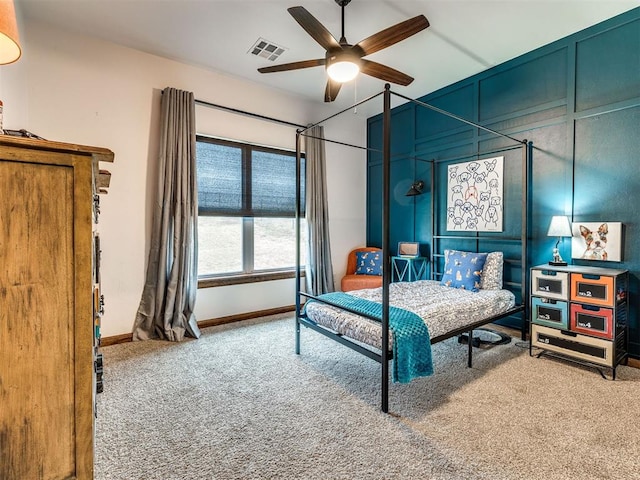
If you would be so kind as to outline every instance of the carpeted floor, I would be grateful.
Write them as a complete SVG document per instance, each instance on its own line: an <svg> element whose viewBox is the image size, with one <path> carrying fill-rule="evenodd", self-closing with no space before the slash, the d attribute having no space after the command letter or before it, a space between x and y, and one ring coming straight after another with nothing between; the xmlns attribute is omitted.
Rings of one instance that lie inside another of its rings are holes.
<svg viewBox="0 0 640 480"><path fill-rule="evenodd" d="M277 316L205 329L201 339L178 343L150 341L104 347L105 390L97 399L95 479L150 480L217 479L355 479L628 480L640 478L640 370L621 366L616 381L605 380L595 371L552 359L531 357L516 338L510 344L474 350L474 368L466 369L466 345L459 345L455 338L433 346L436 374L407 384L390 386L390 415L379 412L379 364L311 331L302 329L302 355L294 355L294 319L290 316Z"/></svg>

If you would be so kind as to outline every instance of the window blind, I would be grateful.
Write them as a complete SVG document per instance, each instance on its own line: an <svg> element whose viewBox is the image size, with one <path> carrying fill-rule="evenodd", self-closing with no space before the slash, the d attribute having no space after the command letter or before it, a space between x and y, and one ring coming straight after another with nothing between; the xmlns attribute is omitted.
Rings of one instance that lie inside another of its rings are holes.
<svg viewBox="0 0 640 480"><path fill-rule="evenodd" d="M296 153L203 137L197 137L196 151L198 186L198 205L199 215L253 217L295 217L296 183ZM301 212L304 216L305 181L304 156L301 160Z"/></svg>

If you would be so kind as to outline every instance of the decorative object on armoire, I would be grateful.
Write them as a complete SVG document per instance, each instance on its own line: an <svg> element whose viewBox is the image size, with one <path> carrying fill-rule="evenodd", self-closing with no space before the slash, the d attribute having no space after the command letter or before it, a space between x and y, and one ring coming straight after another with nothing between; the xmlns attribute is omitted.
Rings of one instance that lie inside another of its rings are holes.
<svg viewBox="0 0 640 480"><path fill-rule="evenodd" d="M19 137L30 138L42 140L46 140L44 138L30 132L25 129L21 129L17 130L13 129L4 129L4 134Z"/></svg>
<svg viewBox="0 0 640 480"><path fill-rule="evenodd" d="M503 217L504 179L503 172L504 156L453 164L448 166L447 224L447 231L470 231L479 232L484 231L499 232L503 230Z"/></svg>
<svg viewBox="0 0 640 480"><path fill-rule="evenodd" d="M574 222L572 226L572 258L584 260L609 261L613 261L618 262L622 261L622 222Z"/></svg>
<svg viewBox="0 0 640 480"><path fill-rule="evenodd" d="M155 204L160 206L154 209L148 265L145 283L133 330L133 340L143 340L157 338L173 341L183 341L185 336L200 338L200 332L194 313L197 282L197 215L196 151L195 101L193 93L167 87L162 91L161 110L161 125L157 190Z"/></svg>
<svg viewBox="0 0 640 480"><path fill-rule="evenodd" d="M408 196L415 196L419 195L423 193L424 185L425 187L424 181L420 180L418 180L413 183L410 188L405 195Z"/></svg>
<svg viewBox="0 0 640 480"><path fill-rule="evenodd" d="M567 265L560 255L558 247L563 237L572 237L571 229L568 217L563 215L553 216L546 236L554 237L558 237L553 250L553 258L549 263L550 265L563 266Z"/></svg>
<svg viewBox="0 0 640 480"><path fill-rule="evenodd" d="M103 148L4 136L0 136L0 256L0 380L0 479L36 479L71 478L83 480L93 479L96 374L94 368L99 340L96 327L99 316L100 300L94 226L99 162L113 162L113 151Z"/></svg>
<svg viewBox="0 0 640 480"><path fill-rule="evenodd" d="M0 65L9 64L18 60L21 55L21 50L15 12L14 4L13 0L0 0Z"/></svg>

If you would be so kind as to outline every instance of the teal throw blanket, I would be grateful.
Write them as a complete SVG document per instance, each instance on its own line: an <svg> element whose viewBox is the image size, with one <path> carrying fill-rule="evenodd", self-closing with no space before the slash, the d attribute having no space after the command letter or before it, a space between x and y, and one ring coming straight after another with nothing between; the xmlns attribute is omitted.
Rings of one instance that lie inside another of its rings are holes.
<svg viewBox="0 0 640 480"><path fill-rule="evenodd" d="M391 305L389 311L389 326L394 335L393 350L393 360L392 378L393 382L408 383L414 378L433 374L433 368L430 337L427 326L417 314ZM328 301L336 305L349 308L359 313L370 315L381 321L382 317L382 304L339 292L334 292L318 296L318 298Z"/></svg>

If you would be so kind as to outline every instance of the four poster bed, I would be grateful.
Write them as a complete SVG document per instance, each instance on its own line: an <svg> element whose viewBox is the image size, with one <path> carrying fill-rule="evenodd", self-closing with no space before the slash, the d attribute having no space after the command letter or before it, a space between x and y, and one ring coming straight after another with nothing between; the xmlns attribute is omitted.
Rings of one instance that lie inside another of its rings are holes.
<svg viewBox="0 0 640 480"><path fill-rule="evenodd" d="M430 160L432 190L431 213L431 279L391 283L390 221L390 145L391 129L390 88L387 84L384 91L360 102L355 107L383 94L383 182L382 249L383 281L382 288L332 293L316 296L301 291L300 240L300 141L310 127L297 130L298 186L297 218L296 321L296 353L300 355L300 333L303 326L322 334L380 363L381 367L381 410L388 413L389 363L393 359L393 382L407 382L416 377L433 374L430 345L468 332L468 367L472 366L472 332L479 327L510 316L522 314L522 339L527 335L527 282L528 194L527 187L532 145L525 140L519 140L477 124L422 102L394 94L420 107L429 109L515 144L502 150L520 149L522 184L520 204L520 238L491 235L438 234L443 224L437 220L448 213L446 206L438 206L438 161ZM488 243L519 244L517 258L507 259L502 252L480 253L477 248ZM520 266L520 279L516 282L504 282L510 287L519 287L519 300L512 290L503 287L503 263ZM466 268L467 274L476 275L474 284L460 287L455 265ZM453 250L453 242L461 242L465 251ZM353 108L352 106L316 124L320 124ZM477 152L476 159L489 152ZM470 241L476 251L469 249Z"/></svg>

